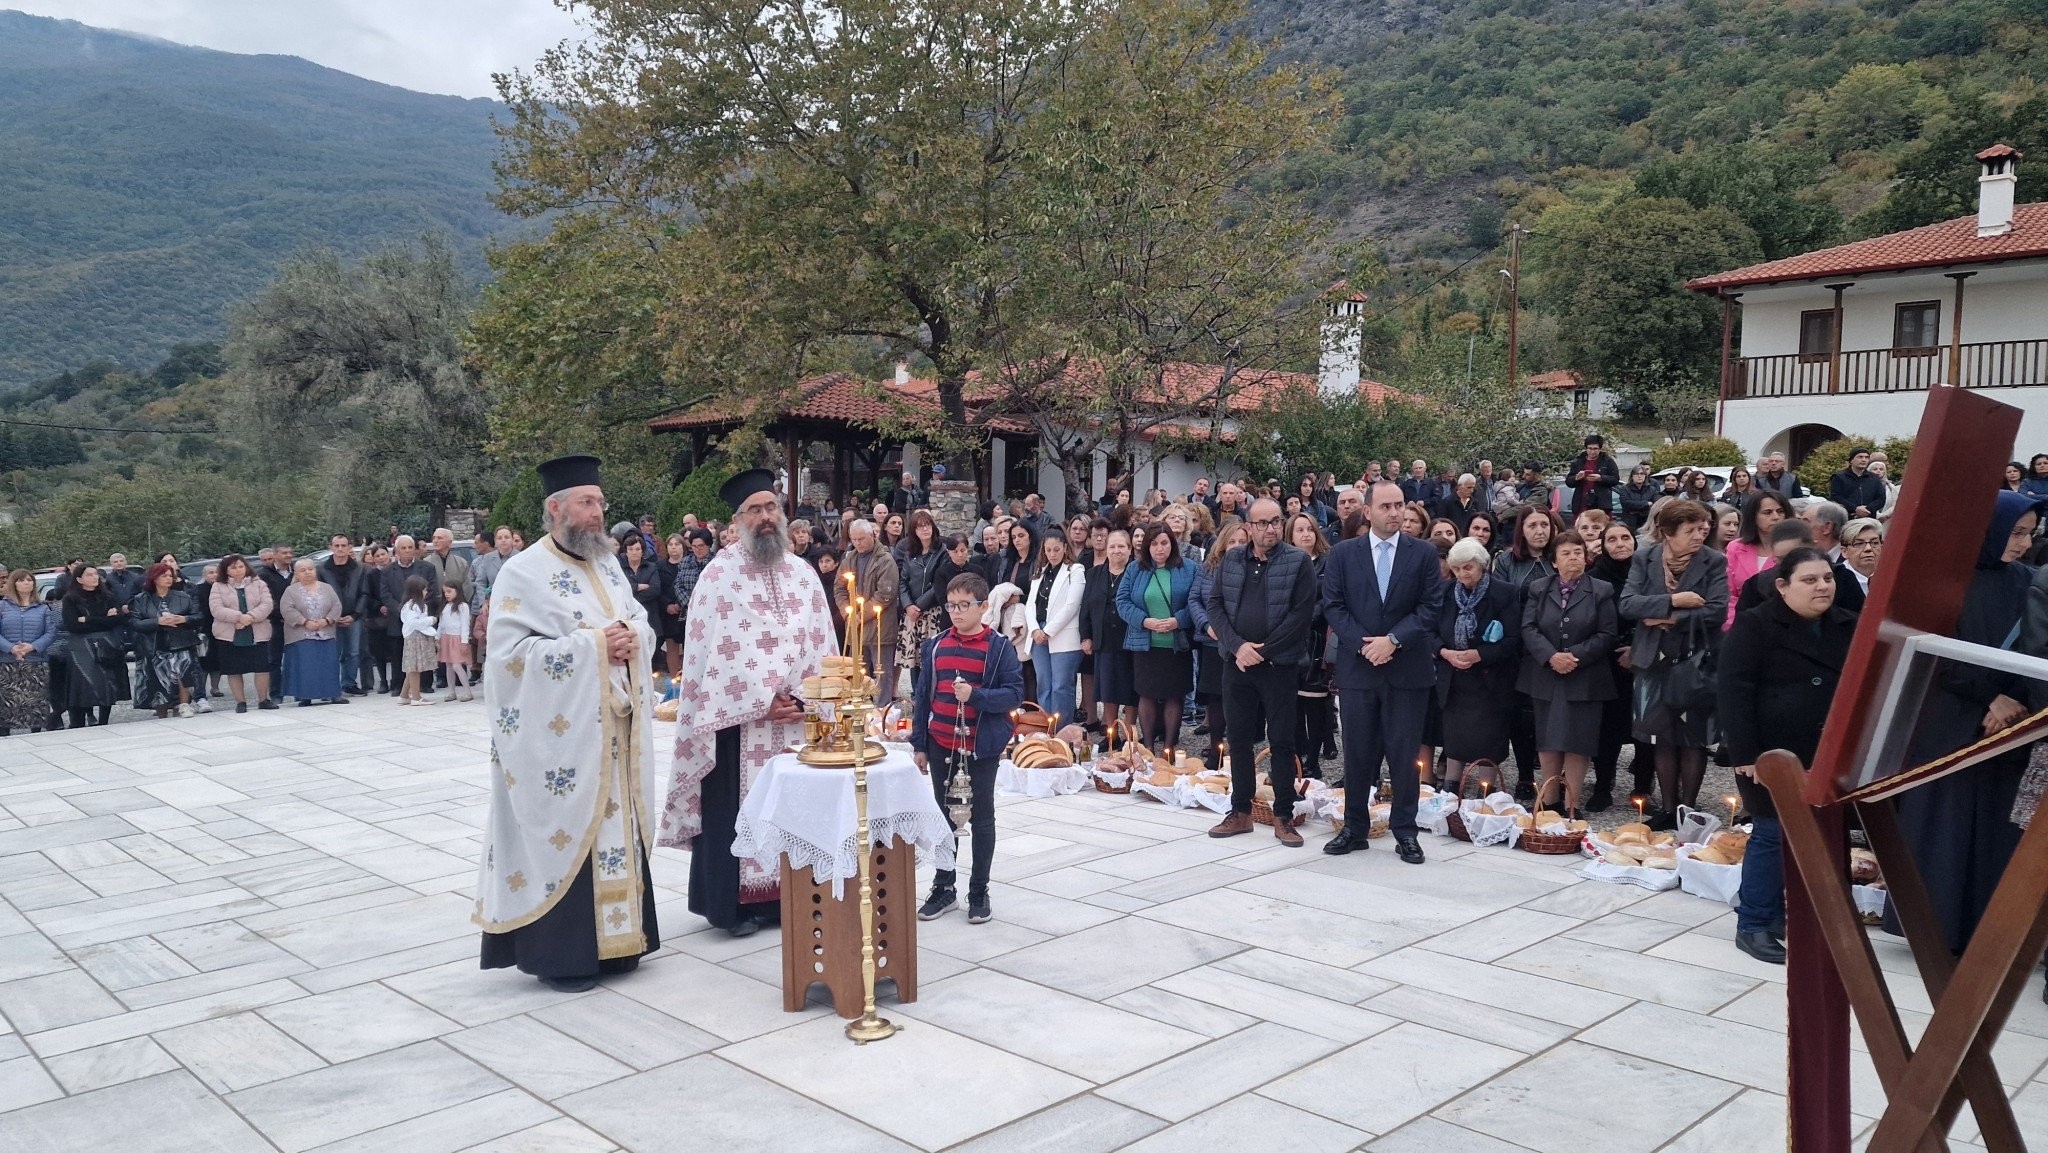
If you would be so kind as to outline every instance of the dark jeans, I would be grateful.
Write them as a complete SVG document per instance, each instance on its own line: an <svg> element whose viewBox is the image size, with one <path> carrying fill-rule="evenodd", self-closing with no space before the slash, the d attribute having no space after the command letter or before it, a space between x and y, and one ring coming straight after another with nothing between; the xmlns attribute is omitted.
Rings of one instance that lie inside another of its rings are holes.
<svg viewBox="0 0 2048 1153"><path fill-rule="evenodd" d="M968 885L969 897L986 896L995 845L995 783L999 757L965 759L964 766L970 785L971 870ZM930 742L926 750L928 765L935 795L942 810L946 809L947 781L959 755ZM936 886L951 888L956 884L955 871L941 869L935 875ZM958 830L948 811L948 823L954 827L956 854Z"/></svg>
<svg viewBox="0 0 2048 1153"><path fill-rule="evenodd" d="M1250 813L1255 792L1255 752L1260 739L1269 740L1269 776L1274 792L1273 808L1276 820L1291 819L1295 801L1296 735L1299 667L1263 664L1239 671L1234 660L1220 656L1223 709L1231 753L1231 807L1233 812Z"/></svg>
<svg viewBox="0 0 2048 1153"><path fill-rule="evenodd" d="M1335 722L1334 699L1330 696L1307 696L1297 694L1298 719L1296 729L1297 751L1302 760L1304 776L1321 780L1323 776L1321 764L1324 749L1334 736Z"/></svg>
<svg viewBox="0 0 2048 1153"><path fill-rule="evenodd" d="M283 697L281 667L284 644L283 627L280 621L272 621L272 633L269 643L269 699L281 702Z"/></svg>
<svg viewBox="0 0 2048 1153"><path fill-rule="evenodd" d="M1785 886L1782 856L1782 833L1778 818L1753 814L1753 828L1741 867L1742 871L1736 909L1738 932L1763 932L1777 925L1785 917Z"/></svg>
<svg viewBox="0 0 2048 1153"><path fill-rule="evenodd" d="M360 619L345 627L337 627L335 631L338 642L337 649L342 683L344 690L362 685L364 671L367 663L364 648L366 633L366 623Z"/></svg>

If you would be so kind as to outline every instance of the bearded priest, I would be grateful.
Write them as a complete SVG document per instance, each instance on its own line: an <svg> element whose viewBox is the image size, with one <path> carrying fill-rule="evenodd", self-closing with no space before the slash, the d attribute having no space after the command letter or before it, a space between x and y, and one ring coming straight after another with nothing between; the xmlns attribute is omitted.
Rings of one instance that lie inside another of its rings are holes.
<svg viewBox="0 0 2048 1153"><path fill-rule="evenodd" d="M483 685L492 744L490 798L475 917L483 929L482 968L517 967L553 989L578 992L593 987L600 975L631 971L659 942L649 860L657 795L651 741L653 695L650 660L657 641L604 532L606 506L596 457L576 454L540 464L546 538L507 560L492 586L486 649L490 669Z"/></svg>
<svg viewBox="0 0 2048 1153"><path fill-rule="evenodd" d="M738 541L718 552L704 568L692 595L681 670L679 725L673 774L661 825L660 844L691 850L688 908L738 938L779 921L779 875L732 854L737 817L752 782L772 757L802 742L804 708L797 695L804 677L818 674L823 658L839 651L829 608L817 574L791 550L771 471L756 468L736 475L721 489L720 498L733 509Z"/></svg>

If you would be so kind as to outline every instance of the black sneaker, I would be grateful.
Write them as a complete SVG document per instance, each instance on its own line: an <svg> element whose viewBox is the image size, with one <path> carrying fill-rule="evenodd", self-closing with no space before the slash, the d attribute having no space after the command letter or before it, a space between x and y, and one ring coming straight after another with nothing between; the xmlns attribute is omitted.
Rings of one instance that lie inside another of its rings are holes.
<svg viewBox="0 0 2048 1153"><path fill-rule="evenodd" d="M259 702L258 707L261 710L277 710L280 704L274 700L267 699Z"/></svg>
<svg viewBox="0 0 2048 1153"><path fill-rule="evenodd" d="M934 920L957 906L956 889L949 887L935 887L917 912L918 919L922 921Z"/></svg>
<svg viewBox="0 0 2048 1153"><path fill-rule="evenodd" d="M1613 807L1614 799L1610 790L1596 790L1585 807L1586 811L1590 813L1602 813Z"/></svg>
<svg viewBox="0 0 2048 1153"><path fill-rule="evenodd" d="M238 714L242 714L247 712L247 705L246 701L236 702L234 711Z"/></svg>
<svg viewBox="0 0 2048 1153"><path fill-rule="evenodd" d="M976 894L970 893L968 900L968 921L972 924L980 924L988 922L992 917L988 896L984 894Z"/></svg>

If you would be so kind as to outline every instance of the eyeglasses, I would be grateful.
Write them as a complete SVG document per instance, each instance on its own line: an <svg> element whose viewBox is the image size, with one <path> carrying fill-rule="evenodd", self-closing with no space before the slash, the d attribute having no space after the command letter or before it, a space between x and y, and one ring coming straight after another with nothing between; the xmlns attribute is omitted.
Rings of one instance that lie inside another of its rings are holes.
<svg viewBox="0 0 2048 1153"><path fill-rule="evenodd" d="M1853 541L1845 542L1844 548L1879 548L1883 543L1880 538L1865 538Z"/></svg>
<svg viewBox="0 0 2048 1153"><path fill-rule="evenodd" d="M1267 519L1252 520L1248 522L1249 527L1259 529L1269 529L1279 527L1282 523L1281 518L1265 518Z"/></svg>
<svg viewBox="0 0 2048 1153"><path fill-rule="evenodd" d="M950 613L966 613L979 611L982 607L980 603L976 602L963 603L948 601L945 606Z"/></svg>

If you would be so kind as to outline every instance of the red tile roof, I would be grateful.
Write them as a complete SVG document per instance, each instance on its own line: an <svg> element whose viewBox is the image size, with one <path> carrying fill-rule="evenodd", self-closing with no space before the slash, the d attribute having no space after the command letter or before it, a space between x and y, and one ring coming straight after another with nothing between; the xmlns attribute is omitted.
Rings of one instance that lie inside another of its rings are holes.
<svg viewBox="0 0 2048 1153"><path fill-rule="evenodd" d="M920 409L937 417L937 383L915 378L906 384L869 382L847 373L833 373L808 379L798 386L796 398L781 409L777 418L871 427L907 408L913 416ZM1192 410L1219 390L1223 368L1212 365L1168 363L1160 387L1139 399L1146 408ZM1242 416L1291 389L1314 389L1318 380L1313 374L1241 369L1226 404L1229 415ZM667 432L712 429L740 423L753 416L757 401L739 405L712 404L655 418L647 424L651 432ZM1067 391L1101 388L1099 365L1073 361L1062 370L1059 387ZM1377 381L1361 380L1358 391L1371 403L1397 398L1414 399ZM996 432L1031 433L1030 422L1011 415L991 416L987 427ZM973 373L965 390L970 410L986 404L989 392Z"/></svg>
<svg viewBox="0 0 2048 1153"><path fill-rule="evenodd" d="M1977 237L1975 215L1714 274L1687 282L1686 287L1700 293L1741 286L2048 256L2048 202L2016 206L2012 231L1997 236Z"/></svg>
<svg viewBox="0 0 2048 1153"><path fill-rule="evenodd" d="M1530 376L1527 381L1530 388L1537 390L1563 390L1583 387L1583 380L1575 370L1557 370Z"/></svg>

